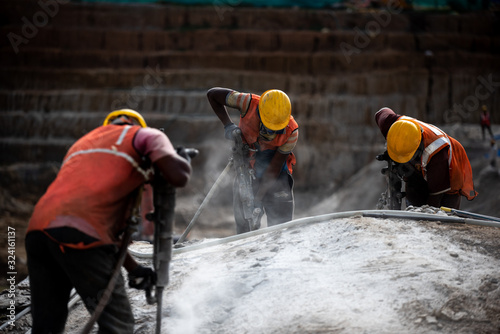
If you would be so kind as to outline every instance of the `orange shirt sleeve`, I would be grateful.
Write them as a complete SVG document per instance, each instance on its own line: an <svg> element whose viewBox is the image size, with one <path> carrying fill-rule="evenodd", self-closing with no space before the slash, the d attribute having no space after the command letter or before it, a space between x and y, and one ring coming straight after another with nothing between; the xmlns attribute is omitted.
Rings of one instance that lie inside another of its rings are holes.
<svg viewBox="0 0 500 334"><path fill-rule="evenodd" d="M278 150L280 153L285 154L291 153L294 148L296 145L298 138L299 132L297 128L296 130L294 130L288 139L286 143L279 147Z"/></svg>

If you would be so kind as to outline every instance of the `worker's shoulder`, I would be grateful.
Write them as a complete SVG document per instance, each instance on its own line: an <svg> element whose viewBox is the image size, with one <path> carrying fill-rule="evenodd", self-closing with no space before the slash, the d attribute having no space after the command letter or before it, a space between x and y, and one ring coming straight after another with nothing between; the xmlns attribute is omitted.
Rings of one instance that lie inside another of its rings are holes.
<svg viewBox="0 0 500 334"><path fill-rule="evenodd" d="M166 135L163 129L160 129L152 127L146 127L144 128L140 128L137 133L143 135L147 135L156 136L160 135L161 136L166 136Z"/></svg>
<svg viewBox="0 0 500 334"><path fill-rule="evenodd" d="M145 128L140 128L135 135L134 144L150 144L155 143L157 144L163 142L169 142L169 139L165 132L159 129L151 127L147 127Z"/></svg>

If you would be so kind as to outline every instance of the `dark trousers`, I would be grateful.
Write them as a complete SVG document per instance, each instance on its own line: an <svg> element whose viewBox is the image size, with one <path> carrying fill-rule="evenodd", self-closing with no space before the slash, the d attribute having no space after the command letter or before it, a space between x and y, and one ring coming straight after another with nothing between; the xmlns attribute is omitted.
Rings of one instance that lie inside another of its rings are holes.
<svg viewBox="0 0 500 334"><path fill-rule="evenodd" d="M422 178L410 177L408 181L405 184L406 199L407 205L422 206L428 204L429 192L428 187L426 181ZM443 206L456 209L460 208L461 199L461 195L457 193L458 194L443 194L440 201L439 206Z"/></svg>
<svg viewBox="0 0 500 334"><path fill-rule="evenodd" d="M273 186L264 197L262 202L264 211L267 217L267 222L268 226L271 226L287 222L293 219L294 207L294 202L293 187L294 181L291 175L285 172L281 172L281 173ZM237 178L233 188L233 203L237 234L250 231L250 227L248 223L244 218L243 209L238 190Z"/></svg>
<svg viewBox="0 0 500 334"><path fill-rule="evenodd" d="M72 288L76 289L89 312L93 313L103 294L114 269L117 259L117 246L104 246L83 250L72 249L66 247L63 252L58 244L41 232L35 231L29 233L26 237L26 246L31 294L31 302L33 323L32 328L32 334L50 334L63 333L68 313L67 305ZM134 319L126 292L122 275L120 273L111 297L98 321L99 333L133 333ZM89 319L82 319L83 323Z"/></svg>
<svg viewBox="0 0 500 334"><path fill-rule="evenodd" d="M494 136L491 129L491 126L485 125L481 125L482 131L482 137L484 141L485 137L485 129L487 130L489 134L491 139L494 139Z"/></svg>

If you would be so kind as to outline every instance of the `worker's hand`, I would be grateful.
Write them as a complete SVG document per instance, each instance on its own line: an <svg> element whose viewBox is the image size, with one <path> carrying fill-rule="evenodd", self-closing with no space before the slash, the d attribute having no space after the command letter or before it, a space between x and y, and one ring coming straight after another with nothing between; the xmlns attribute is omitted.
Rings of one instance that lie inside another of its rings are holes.
<svg viewBox="0 0 500 334"><path fill-rule="evenodd" d="M259 229L261 224L260 225L261 218L264 214L263 205L261 201L255 200L254 203L254 208L252 214L252 222L250 228L250 230L255 230Z"/></svg>
<svg viewBox="0 0 500 334"><path fill-rule="evenodd" d="M260 209L261 211L263 210L263 206L262 201L258 200L254 200L254 212L256 208L257 209Z"/></svg>
<svg viewBox="0 0 500 334"><path fill-rule="evenodd" d="M139 265L128 274L129 278L129 287L137 289L144 290L150 288L156 284L156 273L150 268L145 267L141 265Z"/></svg>
<svg viewBox="0 0 500 334"><path fill-rule="evenodd" d="M224 127L225 133L225 138L231 140L233 139L233 133L234 131L239 129L240 128L233 123L230 123Z"/></svg>
<svg viewBox="0 0 500 334"><path fill-rule="evenodd" d="M376 156L376 160L381 161L389 161L390 159L390 158L387 151L385 151L385 152Z"/></svg>
<svg viewBox="0 0 500 334"><path fill-rule="evenodd" d="M260 219L264 213L263 205L261 201L255 201L254 204L253 215L258 217Z"/></svg>
<svg viewBox="0 0 500 334"><path fill-rule="evenodd" d="M188 151L189 150L183 147L184 146L180 146L176 148L177 154L181 156L185 159L190 163L191 163L191 157Z"/></svg>

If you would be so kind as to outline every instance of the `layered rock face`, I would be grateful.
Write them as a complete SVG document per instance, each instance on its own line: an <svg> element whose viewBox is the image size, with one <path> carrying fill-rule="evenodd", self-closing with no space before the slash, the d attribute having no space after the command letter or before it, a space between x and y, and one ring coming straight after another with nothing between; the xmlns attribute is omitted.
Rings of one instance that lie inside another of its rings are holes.
<svg viewBox="0 0 500 334"><path fill-rule="evenodd" d="M0 109L0 146L2 153L3 186L22 185L41 192L55 173L46 172L61 162L66 149L79 137L101 124L108 112L123 107L135 109L142 113L150 126L164 128L174 145L197 147L202 152L195 162L194 187L211 185L230 155L230 144L224 140L222 127L206 100L206 90L218 86L259 94L270 88L282 89L291 96L293 113L300 126L300 136L297 148L296 189L330 191L372 160L383 150L384 141L373 119L373 114L384 105L398 112L436 124L463 122L477 124L480 105L485 104L492 110L493 122L500 122L498 91L500 83L498 56L500 52L499 21L493 12L462 15L405 12L395 7L360 13L329 10L246 8L223 6L188 7L169 5L132 5L76 3L60 0L42 2L9 0L3 2L1 54ZM230 111L236 122L238 112Z"/></svg>

